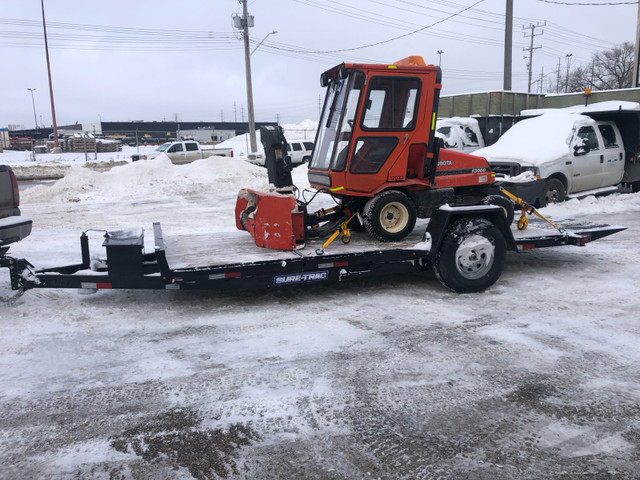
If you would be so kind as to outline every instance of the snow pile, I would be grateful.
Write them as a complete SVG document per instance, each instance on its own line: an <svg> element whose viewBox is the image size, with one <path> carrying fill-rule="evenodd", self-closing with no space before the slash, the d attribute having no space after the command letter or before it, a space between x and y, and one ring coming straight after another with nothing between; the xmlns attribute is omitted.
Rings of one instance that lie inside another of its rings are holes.
<svg viewBox="0 0 640 480"><path fill-rule="evenodd" d="M576 105L558 109L546 108L548 109L529 109L521 111L521 116L531 116L557 112L586 113L609 112L622 110L633 111L640 111L640 103L628 101L621 101L613 100L611 101L598 102L584 106L585 105Z"/></svg>
<svg viewBox="0 0 640 480"><path fill-rule="evenodd" d="M580 199L571 199L562 203L552 204L541 210L545 216L550 216L556 218L578 217L586 215L596 215L620 213L640 212L640 192L633 194L614 194L598 197L590 196Z"/></svg>
<svg viewBox="0 0 640 480"><path fill-rule="evenodd" d="M494 145L477 150L473 154L484 157L489 161L511 160L523 162L532 165L539 165L571 154L570 143L575 126L594 125L595 121L587 116L563 112L553 112L519 122L509 129Z"/></svg>
<svg viewBox="0 0 640 480"><path fill-rule="evenodd" d="M164 198L235 191L243 187L264 188L268 185L266 170L236 158L220 157L215 156L184 165L174 165L166 155L162 154L154 160L137 162L115 167L107 172L96 172L80 166L72 166L66 176L51 186L37 186L22 192L22 204L42 202L76 202L150 198Z"/></svg>

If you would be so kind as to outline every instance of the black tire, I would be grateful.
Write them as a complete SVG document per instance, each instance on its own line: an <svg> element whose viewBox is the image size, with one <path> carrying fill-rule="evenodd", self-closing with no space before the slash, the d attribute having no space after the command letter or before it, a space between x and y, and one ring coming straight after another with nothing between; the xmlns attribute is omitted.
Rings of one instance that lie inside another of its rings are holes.
<svg viewBox="0 0 640 480"><path fill-rule="evenodd" d="M489 195L482 200L482 203L486 205L493 205L498 206L503 208L508 225L511 225L513 223L515 215L514 206L513 202L508 198L501 195Z"/></svg>
<svg viewBox="0 0 640 480"><path fill-rule="evenodd" d="M364 208L363 215L364 226L370 236L380 241L387 242L399 241L408 235L414 228L417 216L417 211L415 205L409 197L400 191L388 190L374 197L367 202Z"/></svg>
<svg viewBox="0 0 640 480"><path fill-rule="evenodd" d="M471 218L456 220L447 230L433 265L434 270L441 283L450 289L458 293L470 293L483 291L492 285L499 279L505 263L507 247L505 239L499 229L487 219Z"/></svg>
<svg viewBox="0 0 640 480"><path fill-rule="evenodd" d="M247 220L250 214L254 212L257 208L254 206L250 206L240 213L240 223L242 227L243 227L246 232L247 228Z"/></svg>
<svg viewBox="0 0 640 480"><path fill-rule="evenodd" d="M547 182L539 200L539 205L541 208L546 206L552 203L560 203L566 200L566 189L562 181L556 178L551 178L546 181Z"/></svg>

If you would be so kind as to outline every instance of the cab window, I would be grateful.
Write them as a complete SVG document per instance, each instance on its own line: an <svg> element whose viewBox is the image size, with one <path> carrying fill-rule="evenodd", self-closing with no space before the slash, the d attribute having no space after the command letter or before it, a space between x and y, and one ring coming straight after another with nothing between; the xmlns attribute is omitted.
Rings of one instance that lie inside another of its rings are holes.
<svg viewBox="0 0 640 480"><path fill-rule="evenodd" d="M367 95L362 123L363 130L410 130L414 128L418 105L420 80L416 78L402 78L374 77L371 81Z"/></svg>
<svg viewBox="0 0 640 480"><path fill-rule="evenodd" d="M577 136L582 140L582 147L586 148L587 152L599 149L599 145L597 135L593 127L591 126L584 126L579 129Z"/></svg>
<svg viewBox="0 0 640 480"><path fill-rule="evenodd" d="M612 125L604 124L606 125L598 125L603 139L605 149L606 148L616 148L619 146L618 144L616 135Z"/></svg>

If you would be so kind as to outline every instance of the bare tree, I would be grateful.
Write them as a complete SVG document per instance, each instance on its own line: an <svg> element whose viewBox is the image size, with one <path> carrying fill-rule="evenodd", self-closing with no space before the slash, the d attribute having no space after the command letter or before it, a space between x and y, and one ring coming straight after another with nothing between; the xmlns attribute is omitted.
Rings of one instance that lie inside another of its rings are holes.
<svg viewBox="0 0 640 480"><path fill-rule="evenodd" d="M630 42L625 42L611 49L599 52L593 55L592 60L593 85L596 89L605 90L625 88L630 88L632 85L632 77L634 57L634 45Z"/></svg>
<svg viewBox="0 0 640 480"><path fill-rule="evenodd" d="M565 73L561 70L559 76L547 79L547 93L558 93L563 92L566 84L568 92L581 92L588 88L599 90L607 90L625 88L630 88L632 84L634 53L634 45L629 42L625 42L613 48L595 53L587 66L575 66L569 72L568 80Z"/></svg>

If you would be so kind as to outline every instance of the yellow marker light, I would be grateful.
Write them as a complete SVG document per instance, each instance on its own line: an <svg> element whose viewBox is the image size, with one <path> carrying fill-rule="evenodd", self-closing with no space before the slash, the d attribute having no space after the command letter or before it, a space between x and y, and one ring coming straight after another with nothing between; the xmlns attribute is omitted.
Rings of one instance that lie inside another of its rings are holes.
<svg viewBox="0 0 640 480"><path fill-rule="evenodd" d="M344 186L340 186L340 187L331 188L329 189L332 193L333 192L339 191L344 189Z"/></svg>
<svg viewBox="0 0 640 480"><path fill-rule="evenodd" d="M436 119L436 112L433 112L432 117L431 131L435 129Z"/></svg>
<svg viewBox="0 0 640 480"><path fill-rule="evenodd" d="M388 69L397 69L397 66L395 65L388 65Z"/></svg>

